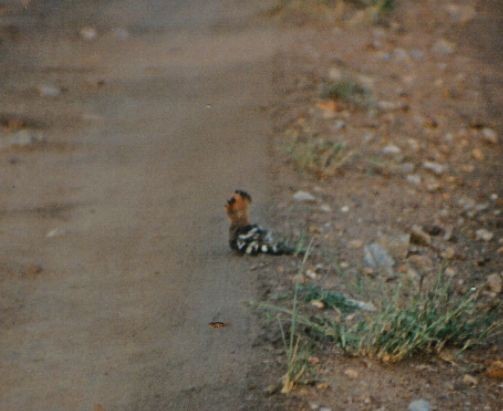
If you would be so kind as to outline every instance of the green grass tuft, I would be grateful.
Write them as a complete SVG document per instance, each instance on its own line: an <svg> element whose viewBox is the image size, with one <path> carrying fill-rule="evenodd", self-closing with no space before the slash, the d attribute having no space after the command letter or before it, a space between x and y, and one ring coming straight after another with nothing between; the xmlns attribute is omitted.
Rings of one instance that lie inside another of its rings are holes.
<svg viewBox="0 0 503 411"><path fill-rule="evenodd" d="M295 322L303 326L308 337L325 338L334 343L350 355L366 356L378 359L384 362L394 363L418 354L438 353L446 346L457 348L462 351L474 346L487 344L490 339L503 332L503 321L501 317L501 304L494 306L484 306L479 302L478 291L472 290L461 297L453 293L448 279L443 275L439 275L434 285L428 290L411 295L402 283L390 299L382 298L386 302L374 313L364 313L359 311L354 315L336 318L322 313L315 315L304 315L296 301L295 308ZM341 295L314 287L305 288L295 291L307 301L314 299L324 300L327 308L334 307L341 309L344 305ZM292 310L268 305L265 308L292 316Z"/></svg>
<svg viewBox="0 0 503 411"><path fill-rule="evenodd" d="M352 79L349 78L323 84L320 96L321 98L326 99L339 100L345 103L358 108L369 108L372 104L372 93L365 87L363 85Z"/></svg>

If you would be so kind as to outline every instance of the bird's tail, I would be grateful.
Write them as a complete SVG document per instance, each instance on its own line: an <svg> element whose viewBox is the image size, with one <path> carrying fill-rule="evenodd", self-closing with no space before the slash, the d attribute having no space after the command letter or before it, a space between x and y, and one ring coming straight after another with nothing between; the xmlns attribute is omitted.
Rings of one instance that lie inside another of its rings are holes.
<svg viewBox="0 0 503 411"><path fill-rule="evenodd" d="M281 242L276 243L267 245L264 249L263 247L262 251L266 254L277 255L290 255L297 254L297 250L293 247Z"/></svg>

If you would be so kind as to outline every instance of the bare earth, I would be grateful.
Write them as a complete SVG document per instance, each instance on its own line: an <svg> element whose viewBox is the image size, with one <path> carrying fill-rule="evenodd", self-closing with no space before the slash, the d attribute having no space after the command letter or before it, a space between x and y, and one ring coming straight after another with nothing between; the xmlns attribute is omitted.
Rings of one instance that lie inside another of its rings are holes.
<svg viewBox="0 0 503 411"><path fill-rule="evenodd" d="M248 188L254 195L258 216L270 189L267 153L268 118L261 108L270 101L271 59L278 41L275 32L259 23L249 24L258 9L248 2L186 0L182 1L32 2L24 10L18 1L2 1L0 12L0 75L2 79L0 153L0 272L1 278L0 409L25 411L88 410L126 410L239 409L252 356L254 320L243 303L255 297L256 280L228 250L223 206L228 195L236 188ZM223 329L211 329L207 323L217 320L227 323Z"/></svg>

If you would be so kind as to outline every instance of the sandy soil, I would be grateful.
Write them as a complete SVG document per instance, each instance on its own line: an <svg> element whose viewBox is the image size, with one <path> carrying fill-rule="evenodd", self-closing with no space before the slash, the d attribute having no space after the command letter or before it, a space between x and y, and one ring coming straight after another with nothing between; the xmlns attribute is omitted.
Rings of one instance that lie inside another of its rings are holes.
<svg viewBox="0 0 503 411"><path fill-rule="evenodd" d="M271 182L266 140L270 121L262 108L271 101L272 58L279 40L273 29L249 19L257 14L256 3L192 1L28 2L25 10L18 1L1 1L0 19L2 98L0 143L0 222L1 339L0 406L1 410L132 410L239 409L244 393L249 365L256 361L252 349L255 321L243 302L255 297L256 275L242 268L244 260L233 256L227 246L227 225L222 206L234 188L246 188L254 194L256 215L265 215L263 206L270 193ZM218 320L227 323L223 329L211 329L207 323Z"/></svg>

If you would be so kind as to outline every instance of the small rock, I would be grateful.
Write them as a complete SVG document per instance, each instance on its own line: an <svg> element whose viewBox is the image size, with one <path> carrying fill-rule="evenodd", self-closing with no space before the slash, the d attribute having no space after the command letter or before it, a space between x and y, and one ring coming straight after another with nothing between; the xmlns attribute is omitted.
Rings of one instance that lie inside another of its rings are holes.
<svg viewBox="0 0 503 411"><path fill-rule="evenodd" d="M382 153L385 155L394 155L402 153L401 152L401 150L398 146L391 144L386 146L382 149Z"/></svg>
<svg viewBox="0 0 503 411"><path fill-rule="evenodd" d="M305 274L308 278L312 279L316 279L317 277L317 273L312 269L308 269Z"/></svg>
<svg viewBox="0 0 503 411"><path fill-rule="evenodd" d="M503 288L503 281L501 276L497 273L491 273L487 278L487 285L490 291L497 294L501 293Z"/></svg>
<svg viewBox="0 0 503 411"><path fill-rule="evenodd" d="M425 232L419 225L414 225L411 229L411 242L420 245L431 245L431 239L430 235Z"/></svg>
<svg viewBox="0 0 503 411"><path fill-rule="evenodd" d="M409 249L411 234L397 234L395 235L380 235L377 242L392 255L392 257L398 260L405 258L407 256Z"/></svg>
<svg viewBox="0 0 503 411"><path fill-rule="evenodd" d="M414 268L420 272L425 273L429 272L433 270L433 264L432 260L428 257L423 255L411 255L407 260L410 265Z"/></svg>
<svg viewBox="0 0 503 411"><path fill-rule="evenodd" d="M423 167L424 168L432 172L437 175L441 175L447 170L447 166L434 162L428 161L426 161L422 163Z"/></svg>
<svg viewBox="0 0 503 411"><path fill-rule="evenodd" d="M494 235L493 233L485 229L480 229L476 231L476 239L478 240L482 240L487 242L491 241Z"/></svg>
<svg viewBox="0 0 503 411"><path fill-rule="evenodd" d="M437 54L442 55L449 55L453 53L455 49L455 44L445 39L438 39L440 40L436 41L432 47L432 51Z"/></svg>
<svg viewBox="0 0 503 411"><path fill-rule="evenodd" d="M448 14L451 19L455 22L460 24L464 24L472 20L476 16L476 12L474 7L470 5L462 5L451 3L445 7Z"/></svg>
<svg viewBox="0 0 503 411"><path fill-rule="evenodd" d="M344 370L344 374L349 378L352 379L357 379L359 376L359 374L355 369L351 368L346 368L348 369Z"/></svg>
<svg viewBox="0 0 503 411"><path fill-rule="evenodd" d="M422 61L424 58L425 53L421 50L416 48L417 49L411 49L409 53L412 58L417 61Z"/></svg>
<svg viewBox="0 0 503 411"><path fill-rule="evenodd" d="M46 233L46 238L50 238L63 235L65 232L65 230L60 228L55 228Z"/></svg>
<svg viewBox="0 0 503 411"><path fill-rule="evenodd" d="M356 300L355 299L347 298L347 302L351 304L364 311L370 312L374 312L377 310L375 306L372 302L368 302Z"/></svg>
<svg viewBox="0 0 503 411"><path fill-rule="evenodd" d="M441 189L441 185L439 182L431 180L432 181L428 181L426 185L426 188L428 192L436 192L440 190Z"/></svg>
<svg viewBox="0 0 503 411"><path fill-rule="evenodd" d="M451 267L447 267L445 270L445 275L446 275L451 278L453 278L457 273L455 269Z"/></svg>
<svg viewBox="0 0 503 411"><path fill-rule="evenodd" d="M332 411L332 408L325 406L323 406L319 408L319 411Z"/></svg>
<svg viewBox="0 0 503 411"><path fill-rule="evenodd" d="M328 73L328 76L331 81L336 82L341 81L343 78L343 74L341 70L337 68L333 67L332 69L331 67Z"/></svg>
<svg viewBox="0 0 503 411"><path fill-rule="evenodd" d="M401 62L410 60L410 58L406 50L402 48L396 48L392 53L391 57L395 60Z"/></svg>
<svg viewBox="0 0 503 411"><path fill-rule="evenodd" d="M327 204L323 204L320 206L320 210L327 213L333 212L332 211L331 207Z"/></svg>
<svg viewBox="0 0 503 411"><path fill-rule="evenodd" d="M467 385L475 386L478 385L478 379L475 377L469 374L465 374L463 378L463 383Z"/></svg>
<svg viewBox="0 0 503 411"><path fill-rule="evenodd" d="M362 247L363 245L363 241L358 239L356 240L352 240L348 243L351 248L357 249Z"/></svg>
<svg viewBox="0 0 503 411"><path fill-rule="evenodd" d="M415 400L410 403L408 407L408 411L431 411L432 408L429 402L423 399L418 399L420 400Z"/></svg>
<svg viewBox="0 0 503 411"><path fill-rule="evenodd" d="M408 182L415 185L420 185L422 180L421 176L417 174L410 174L406 176L407 183Z"/></svg>
<svg viewBox="0 0 503 411"><path fill-rule="evenodd" d="M456 255L456 251L454 247L447 247L441 254L441 256L442 258L450 260L450 259L454 259Z"/></svg>
<svg viewBox="0 0 503 411"><path fill-rule="evenodd" d="M5 136L4 137L0 135L0 149L5 148L12 147L16 146L21 147L27 146L38 143L43 141L44 139L41 135L30 130L22 129L14 133L10 133Z"/></svg>
<svg viewBox="0 0 503 411"><path fill-rule="evenodd" d="M486 127L482 129L482 138L487 142L491 144L497 144L498 142L498 136L495 130Z"/></svg>
<svg viewBox="0 0 503 411"><path fill-rule="evenodd" d="M313 300L309 303L313 306L320 310L323 310L325 308L325 304L322 301L318 300Z"/></svg>
<svg viewBox="0 0 503 411"><path fill-rule="evenodd" d="M82 28L79 33L82 39L86 40L87 41L92 41L96 39L98 34L96 29L93 27L88 26Z"/></svg>
<svg viewBox="0 0 503 411"><path fill-rule="evenodd" d="M415 169L415 165L413 163L409 162L404 162L400 167L401 173L406 174L404 175L412 173Z"/></svg>
<svg viewBox="0 0 503 411"><path fill-rule="evenodd" d="M485 157L481 149L477 148L474 148L471 153L473 158L478 161L481 161L485 159Z"/></svg>
<svg viewBox="0 0 503 411"><path fill-rule="evenodd" d="M350 209L349 206L346 205L346 206L341 207L340 211L343 213L348 213Z"/></svg>
<svg viewBox="0 0 503 411"><path fill-rule="evenodd" d="M379 101L377 104L378 109L382 111L392 111L402 109L403 105L399 102L385 101Z"/></svg>
<svg viewBox="0 0 503 411"><path fill-rule="evenodd" d="M60 95L61 93L61 88L55 85L51 84L42 84L37 87L37 90L40 96L45 97L56 97Z"/></svg>
<svg viewBox="0 0 503 411"><path fill-rule="evenodd" d="M305 191L299 190L293 195L293 199L296 201L301 202L312 202L316 201L316 197L315 197L310 193Z"/></svg>
<svg viewBox="0 0 503 411"><path fill-rule="evenodd" d="M264 393L267 395L272 395L278 393L281 389L282 387L280 383L275 383L277 384L271 384L265 388Z"/></svg>
<svg viewBox="0 0 503 411"><path fill-rule="evenodd" d="M387 250L377 243L373 243L369 245L364 247L364 263L366 266L378 271L383 270L386 274L391 275L393 274L393 268L395 261L387 251Z"/></svg>

